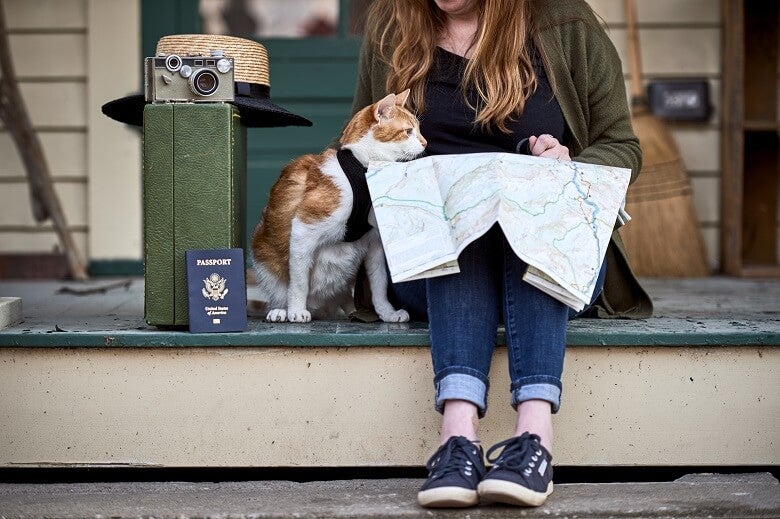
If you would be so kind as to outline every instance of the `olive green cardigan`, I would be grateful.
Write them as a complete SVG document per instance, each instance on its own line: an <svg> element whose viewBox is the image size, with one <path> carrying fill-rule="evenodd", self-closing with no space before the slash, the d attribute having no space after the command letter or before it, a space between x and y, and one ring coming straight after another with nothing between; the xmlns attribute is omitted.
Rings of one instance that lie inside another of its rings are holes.
<svg viewBox="0 0 780 519"><path fill-rule="evenodd" d="M620 59L612 43L589 7L581 0L533 0L535 22L540 29L538 45L543 49L542 55L546 71L552 78L554 92L564 114L569 130L569 140L563 144L569 148L572 160L628 168L632 169L631 182L635 180L641 167L641 152L638 140L633 132ZM622 241L616 229L606 254L607 267L604 289L588 315L598 317L645 318L652 316L652 302L630 268ZM356 89L352 109L352 114L385 96L388 67L385 60L381 59L377 46L366 36L361 49ZM360 285L355 293L359 314L364 314L366 295ZM634 220L628 225L642 225Z"/></svg>

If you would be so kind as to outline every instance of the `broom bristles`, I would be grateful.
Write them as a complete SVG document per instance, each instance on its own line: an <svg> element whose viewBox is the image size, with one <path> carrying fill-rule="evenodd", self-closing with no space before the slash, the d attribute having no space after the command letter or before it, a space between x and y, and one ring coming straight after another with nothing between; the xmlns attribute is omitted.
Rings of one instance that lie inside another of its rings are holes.
<svg viewBox="0 0 780 519"><path fill-rule="evenodd" d="M635 110L632 116L632 124L634 132L639 139L643 154L643 163L650 165L660 162L664 162L680 158L680 154L679 149L673 137L664 123L650 112L640 108ZM682 176L687 177L683 170Z"/></svg>
<svg viewBox="0 0 780 519"><path fill-rule="evenodd" d="M639 112L632 117L633 130L639 139L643 155L643 163L641 174L628 190L626 198L626 210L632 218L632 223L624 227L620 231L634 271L638 276L655 277L701 277L709 274L704 243L692 199L690 183L677 146L663 123L649 113Z"/></svg>

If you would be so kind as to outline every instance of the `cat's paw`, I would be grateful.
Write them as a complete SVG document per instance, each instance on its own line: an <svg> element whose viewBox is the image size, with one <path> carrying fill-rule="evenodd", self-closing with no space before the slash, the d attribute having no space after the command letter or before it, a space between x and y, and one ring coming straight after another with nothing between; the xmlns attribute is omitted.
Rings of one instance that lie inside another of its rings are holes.
<svg viewBox="0 0 780 519"><path fill-rule="evenodd" d="M291 310L287 312L289 322L311 322L311 313L305 309L300 310Z"/></svg>
<svg viewBox="0 0 780 519"><path fill-rule="evenodd" d="M407 322L410 320L410 316L406 310L401 309L386 313L379 314L381 320L385 322Z"/></svg>
<svg viewBox="0 0 780 519"><path fill-rule="evenodd" d="M287 313L285 309L274 309L267 313L266 321L271 322L283 322L287 320Z"/></svg>

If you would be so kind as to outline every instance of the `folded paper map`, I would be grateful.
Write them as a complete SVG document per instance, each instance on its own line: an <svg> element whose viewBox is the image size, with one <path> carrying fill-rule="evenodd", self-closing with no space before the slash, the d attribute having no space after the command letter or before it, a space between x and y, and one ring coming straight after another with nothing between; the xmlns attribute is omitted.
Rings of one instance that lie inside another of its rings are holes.
<svg viewBox="0 0 780 519"><path fill-rule="evenodd" d="M590 302L598 275L614 227L629 220L622 208L630 177L629 169L505 153L477 153L473 154L431 156L407 162L371 162L366 174L375 215L393 282L458 273L457 257L466 246L498 223L516 255L530 266L523 279L578 311Z"/></svg>

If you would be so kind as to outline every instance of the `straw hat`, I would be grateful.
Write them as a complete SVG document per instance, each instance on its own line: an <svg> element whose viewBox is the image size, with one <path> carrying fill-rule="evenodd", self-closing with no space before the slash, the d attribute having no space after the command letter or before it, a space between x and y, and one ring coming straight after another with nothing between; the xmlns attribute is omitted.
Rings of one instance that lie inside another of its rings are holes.
<svg viewBox="0 0 780 519"><path fill-rule="evenodd" d="M166 35L158 41L156 52L184 56L210 55L212 51L222 51L225 57L234 59L234 104L239 110L242 124L249 127L310 126L312 121L294 114L272 102L270 98L270 87L268 55L264 46L254 41L230 36L203 34ZM105 115L120 122L139 126L143 125L143 109L146 103L143 94L137 94L110 101L102 106L102 110Z"/></svg>

